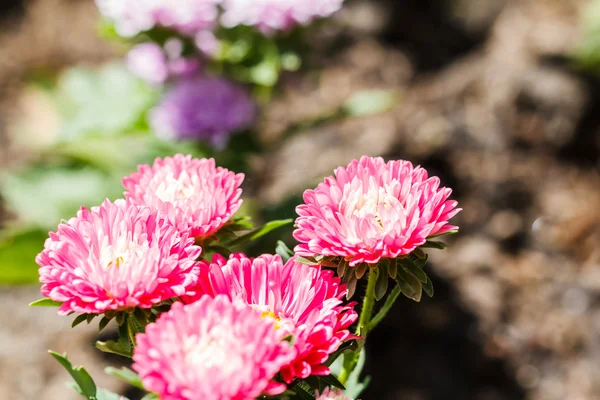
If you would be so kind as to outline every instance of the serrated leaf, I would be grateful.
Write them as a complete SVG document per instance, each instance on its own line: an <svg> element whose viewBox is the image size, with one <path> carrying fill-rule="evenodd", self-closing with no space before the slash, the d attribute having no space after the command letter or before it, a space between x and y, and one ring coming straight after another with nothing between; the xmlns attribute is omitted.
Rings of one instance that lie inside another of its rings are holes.
<svg viewBox="0 0 600 400"><path fill-rule="evenodd" d="M137 373L126 367L122 367L119 369L112 367L105 367L105 373L109 375L114 376L130 384L131 385L144 390L144 388L141 379Z"/></svg>
<svg viewBox="0 0 600 400"><path fill-rule="evenodd" d="M427 279L427 283L426 281L423 285L423 290L430 298L433 297L434 293L434 288L431 280L428 276Z"/></svg>
<svg viewBox="0 0 600 400"><path fill-rule="evenodd" d="M93 380L89 374L82 366L74 367L68 359L67 360L66 354L62 355L52 351L49 351L49 354L55 358L67 371L72 377L75 381L81 391L81 394L90 400L96 400L96 396L97 390L96 386Z"/></svg>
<svg viewBox="0 0 600 400"><path fill-rule="evenodd" d="M73 320L72 324L72 328L76 327L78 325L87 320L88 316L88 314L80 314Z"/></svg>
<svg viewBox="0 0 600 400"><path fill-rule="evenodd" d="M389 278L388 273L388 266L387 262L382 262L377 269L379 269L377 279L375 285L375 299L378 301L382 299L385 295L387 291L388 287ZM372 273L376 270L372 270L371 273Z"/></svg>
<svg viewBox="0 0 600 400"><path fill-rule="evenodd" d="M276 249L276 254L280 255L284 263L288 261L294 254L284 242L278 239Z"/></svg>
<svg viewBox="0 0 600 400"><path fill-rule="evenodd" d="M271 221L266 224L260 228L242 236L241 236L227 244L228 247L236 246L249 241L255 240L279 228L292 223L295 220L291 219L284 220L279 220Z"/></svg>
<svg viewBox="0 0 600 400"><path fill-rule="evenodd" d="M401 268L398 270L397 281L398 285L401 287L403 295L417 302L421 301L422 293L422 283L414 276Z"/></svg>
<svg viewBox="0 0 600 400"><path fill-rule="evenodd" d="M35 301L29 304L30 307L58 307L62 305L62 303L54 301L48 298L43 298Z"/></svg>

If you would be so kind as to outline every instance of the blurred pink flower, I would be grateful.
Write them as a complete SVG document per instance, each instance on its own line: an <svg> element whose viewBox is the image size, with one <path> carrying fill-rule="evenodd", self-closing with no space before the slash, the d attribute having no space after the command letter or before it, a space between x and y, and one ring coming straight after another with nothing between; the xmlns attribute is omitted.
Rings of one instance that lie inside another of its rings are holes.
<svg viewBox="0 0 600 400"><path fill-rule="evenodd" d="M301 243L295 247L296 254L309 257L316 255L345 257L352 266L361 262L376 263L382 258L393 258L410 253L430 237L459 229L447 222L459 212L456 201L448 200L452 189L439 187L441 181L436 177L428 178L427 171L406 161L391 161L387 163L381 158L363 157L358 161L354 160L346 168L340 167L335 170L335 176L328 177L313 190L306 190L303 197L305 204L296 207L298 216L293 237Z"/></svg>
<svg viewBox="0 0 600 400"><path fill-rule="evenodd" d="M354 304L342 305L342 299L346 293L346 285L341 284L339 278L333 276L333 271L308 266L298 263L291 259L284 266L279 255L263 255L251 260L242 254L234 254L227 260L218 254L213 257L213 263L204 262L200 263L200 275L196 297L182 299L189 302L205 294L212 296L225 294L234 299L241 298L254 309L259 311L263 318L274 321L281 338L291 335L297 354L295 359L281 369L281 377L289 383L296 377L305 378L311 375L326 375L330 373L329 368L323 365L329 355L337 350L343 341L353 338L347 328L357 319L357 313L353 310Z"/></svg>
<svg viewBox="0 0 600 400"><path fill-rule="evenodd" d="M297 25L305 25L316 19L330 16L341 8L343 0L223 0L222 4L224 12L221 18L222 24L227 27L232 27L238 25L242 25L255 26L262 31L267 33L280 30L288 30Z"/></svg>
<svg viewBox="0 0 600 400"><path fill-rule="evenodd" d="M236 174L224 168L216 167L214 159L197 159L179 154L173 157L157 158L153 166L147 165L140 165L137 172L123 179L123 184L126 190L125 196L135 204L147 206L157 210L163 215L183 233L188 233L192 236L203 238L211 235L220 229L233 215L239 208L242 202L240 198L242 190L240 186L244 178L244 174Z"/></svg>
<svg viewBox="0 0 600 400"><path fill-rule="evenodd" d="M323 392L319 395L317 394L318 396L316 400L354 400L349 397L345 396L345 395L342 390L336 389L325 388Z"/></svg>
<svg viewBox="0 0 600 400"><path fill-rule="evenodd" d="M36 258L39 268L42 295L61 303L58 314L79 313L101 313L107 310L122 310L135 307L149 308L156 304L174 297L193 294L190 288L197 281L197 269L194 262L202 250L187 233L181 234L154 211L146 207L139 207L121 199L112 203L107 200L100 206L89 209L82 208L74 218L58 226L57 233L51 232L44 249Z"/></svg>
<svg viewBox="0 0 600 400"><path fill-rule="evenodd" d="M223 0L96 0L100 13L106 18L114 23L118 34L125 37L131 37L158 26L175 30L186 35L193 35L202 30L211 29L216 25L219 15L218 4Z"/></svg>
<svg viewBox="0 0 600 400"><path fill-rule="evenodd" d="M231 302L226 296L209 297L205 296L197 302L187 305L175 303L169 312L161 315L156 323L148 325L144 334L137 334L137 345L133 357L133 369L139 373L145 388L158 394L162 400L184 400L203 399L226 400L252 400L264 393L274 395L284 391L286 386L272 380L282 366L294 357L294 350L288 342L282 340L272 320L261 318L259 312L254 312L242 301Z"/></svg>
<svg viewBox="0 0 600 400"><path fill-rule="evenodd" d="M187 78L192 76L200 70L201 64L199 58L189 57L183 57L181 54L181 45L178 45L178 39L171 39L166 42L164 50L159 44L151 42L142 43L137 45L130 50L126 57L126 64L131 73L141 79L153 85L159 85L164 83L170 78Z"/></svg>

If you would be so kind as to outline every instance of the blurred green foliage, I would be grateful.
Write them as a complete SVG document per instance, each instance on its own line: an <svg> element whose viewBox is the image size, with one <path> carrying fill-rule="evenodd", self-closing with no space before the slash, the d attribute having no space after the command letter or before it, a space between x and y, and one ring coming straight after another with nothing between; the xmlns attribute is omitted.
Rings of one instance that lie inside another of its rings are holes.
<svg viewBox="0 0 600 400"><path fill-rule="evenodd" d="M575 61L582 67L593 72L600 73L600 0L592 0L586 7L585 11L582 15L581 28L581 39L574 55Z"/></svg>
<svg viewBox="0 0 600 400"><path fill-rule="evenodd" d="M158 98L158 92L130 74L122 63L110 63L97 69L76 67L66 71L49 85L47 80L38 84L49 91L56 104L56 108L61 118L61 126L55 142L44 150L32 149L38 156L36 161L22 170L6 172L0 176L0 193L9 211L14 217L0 234L0 283L28 283L37 281L37 266L34 261L35 255L40 252L49 230L55 230L60 221L74 216L80 207L98 205L106 198L113 200L122 196L123 190L120 182L122 177L136 170L137 164L152 163L156 157L181 153L202 157L207 155L207 150L194 143L164 141L153 136L145 122L147 113Z"/></svg>

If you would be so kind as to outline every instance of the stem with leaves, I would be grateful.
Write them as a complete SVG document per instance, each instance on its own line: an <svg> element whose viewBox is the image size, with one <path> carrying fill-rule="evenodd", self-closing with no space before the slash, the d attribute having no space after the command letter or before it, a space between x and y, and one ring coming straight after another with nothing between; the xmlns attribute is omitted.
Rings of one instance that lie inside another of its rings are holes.
<svg viewBox="0 0 600 400"><path fill-rule="evenodd" d="M375 302L375 288L379 272L377 268L371 268L369 272L366 292L356 332L356 334L366 340L369 330L369 326L371 319ZM361 345L356 351L344 353L344 357L342 370L338 379L343 384L347 381L352 371L356 368L362 347Z"/></svg>

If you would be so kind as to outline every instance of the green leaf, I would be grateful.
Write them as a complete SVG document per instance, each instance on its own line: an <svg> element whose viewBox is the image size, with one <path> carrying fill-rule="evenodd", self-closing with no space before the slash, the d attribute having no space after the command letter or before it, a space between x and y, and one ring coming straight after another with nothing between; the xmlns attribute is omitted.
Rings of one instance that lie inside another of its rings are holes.
<svg viewBox="0 0 600 400"><path fill-rule="evenodd" d="M291 219L287 219L283 220L279 220L271 221L266 224L260 228L242 236L232 241L227 244L228 247L232 247L250 241L255 240L265 235L270 232L286 225L290 224L295 220Z"/></svg>
<svg viewBox="0 0 600 400"><path fill-rule="evenodd" d="M96 400L120 400L124 399L127 400L125 397L115 393L103 388L98 388L96 396Z"/></svg>
<svg viewBox="0 0 600 400"><path fill-rule="evenodd" d="M428 276L427 279L427 283L426 281L423 285L423 289L425 292L429 297L433 297L434 293L434 290L432 282L430 278Z"/></svg>
<svg viewBox="0 0 600 400"><path fill-rule="evenodd" d="M417 302L421 301L422 291L422 283L414 276L403 269L398 269L397 281L398 285L402 288L402 294L407 297Z"/></svg>
<svg viewBox="0 0 600 400"><path fill-rule="evenodd" d="M118 325L118 330L119 338L116 342L111 340L106 342L96 341L96 348L104 352L120 355L128 358L132 358L133 349L131 340L130 319L134 319L133 317L129 318L128 314L120 313L116 315L118 318L121 314L123 319L122 323Z"/></svg>
<svg viewBox="0 0 600 400"><path fill-rule="evenodd" d="M62 305L62 303L58 302L56 302L48 298L43 298L35 301L29 304L30 307L58 307Z"/></svg>
<svg viewBox="0 0 600 400"><path fill-rule="evenodd" d="M159 396L157 394L153 393L149 393L143 397L142 400L159 400Z"/></svg>
<svg viewBox="0 0 600 400"><path fill-rule="evenodd" d="M366 359L366 353L363 347L360 353L358 363L353 371L348 378L345 384L345 395L354 399L358 399L360 395L366 388L370 381L370 377L366 376L362 382L360 380L360 376L364 367ZM333 375L339 376L343 365L343 358L339 357L330 367Z"/></svg>
<svg viewBox="0 0 600 400"><path fill-rule="evenodd" d="M9 232L5 231L3 236L0 240L0 284L31 284L39 282L38 266L35 261L35 257L43 248L43 244L48 235L46 231L35 229L15 232Z"/></svg>
<svg viewBox="0 0 600 400"><path fill-rule="evenodd" d="M89 135L114 136L135 128L141 125L145 114L155 103L158 93L154 88L132 75L122 62L111 62L98 69L92 69L77 67L67 70L59 79L56 92L56 100L64 118L64 122L61 130L62 137L66 139L78 138Z"/></svg>
<svg viewBox="0 0 600 400"><path fill-rule="evenodd" d="M389 278L388 269L388 262L381 262L378 268L379 269L377 279L375 285L375 299L378 301L382 299L385 295L387 291L388 287Z"/></svg>
<svg viewBox="0 0 600 400"><path fill-rule="evenodd" d="M277 242L276 250L276 254L280 255L284 263L288 261L294 254L283 241L279 240Z"/></svg>
<svg viewBox="0 0 600 400"><path fill-rule="evenodd" d="M63 166L46 166L32 167L17 175L7 175L3 181L2 188L2 194L6 201L7 207L15 213L20 223L35 227L44 232L44 237L47 237L47 230L54 230L61 219L71 217L83 206L96 206L106 198L115 198L120 196L122 192L118 179L114 179L101 171L89 167L68 169ZM43 239L36 244L38 253L43 247Z"/></svg>
<svg viewBox="0 0 600 400"><path fill-rule="evenodd" d="M126 367L122 367L119 369L112 367L105 367L105 373L109 375L114 376L130 384L131 385L141 389L144 389L141 379L137 373Z"/></svg>
<svg viewBox="0 0 600 400"><path fill-rule="evenodd" d="M93 380L89 374L82 366L74 367L72 366L71 362L67 359L66 354L62 355L52 351L49 351L49 354L53 356L67 371L73 378L81 391L81 394L90 400L96 400L96 396L97 390L96 386Z"/></svg>
<svg viewBox="0 0 600 400"><path fill-rule="evenodd" d="M132 356L132 352L131 347L115 341L110 340L105 342L97 341L95 347L101 351L107 353L116 354L124 357L131 358Z"/></svg>

